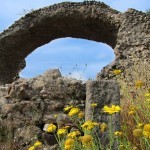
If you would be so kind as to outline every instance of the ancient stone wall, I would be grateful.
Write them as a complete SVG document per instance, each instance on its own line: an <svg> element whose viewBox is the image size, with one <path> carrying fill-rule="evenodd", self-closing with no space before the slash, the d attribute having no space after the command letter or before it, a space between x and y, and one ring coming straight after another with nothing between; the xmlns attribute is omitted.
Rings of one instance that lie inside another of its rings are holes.
<svg viewBox="0 0 150 150"><path fill-rule="evenodd" d="M20 79L16 81L9 85L1 86L0 91L1 95L0 96L0 145L7 145L7 150L25 150L29 147L37 140L41 141L43 143L43 147L48 148L45 150L50 150L58 144L53 133L49 133L44 131L44 126L51 123L55 124L59 127L68 125L73 128L74 127L71 119L64 113L63 108L66 106L74 106L80 108L85 114L85 120L91 120L93 115L95 121L100 123L101 122L109 123L108 115L101 113L102 109L105 105L112 105L110 104L119 105L120 101L119 89L118 85L113 81L88 81L87 83L83 83L75 79L70 78L62 77L58 69L54 70L49 70L42 75L32 79ZM113 115L113 130L115 131L120 129L119 114ZM99 135L102 141L102 144L106 144L109 140L108 139L107 133L105 133L105 137L103 134ZM98 105L93 113L93 107L91 107L91 103L97 103ZM6 146L1 148L2 150L6 150ZM56 150L55 147L53 150Z"/></svg>
<svg viewBox="0 0 150 150"><path fill-rule="evenodd" d="M38 140L42 141L45 146L51 146L57 143L53 134L52 135L47 133L43 131L44 124L51 123L58 124L55 116L60 114L59 120L63 120L64 126L65 124L64 119L65 115L60 115L63 114L63 108L68 105L72 105L84 108L85 107L86 91L85 84L78 80L65 77L62 77L60 72L57 68L53 70L47 70L44 74L34 78L30 79L26 79L20 78L22 79L17 80L11 84L9 84L0 87L0 145L4 144L8 146L11 142L10 148L7 147L7 150L26 150L33 141ZM1 149L2 150L6 150L6 147Z"/></svg>
<svg viewBox="0 0 150 150"><path fill-rule="evenodd" d="M26 57L38 47L50 42L55 39L59 38L68 37L81 38L106 43L113 48L115 47L117 35L120 24L119 12L112 9L103 3L97 2L93 2L71 3L67 2L67 3L56 4L52 6L46 7L32 12L28 14L24 17L14 23L11 27L0 34L0 73L1 71L0 78L0 83L9 83L16 78L19 71L25 67L25 63L24 61Z"/></svg>
<svg viewBox="0 0 150 150"><path fill-rule="evenodd" d="M113 78L113 74L109 73L113 70L116 69L121 69L127 77L131 77L131 71L128 70L130 67L132 71L136 65L140 67L142 63L145 63L150 64L150 58L149 60L150 52L150 15L134 9L128 9L126 12L121 15L122 20L118 33L117 38L117 42L115 47L114 50L116 56L114 62L107 66L97 75L97 79L108 79Z"/></svg>
<svg viewBox="0 0 150 150"><path fill-rule="evenodd" d="M102 70L102 72L97 75L97 79L109 79L113 77L110 71L117 68L124 70L130 66L132 66L134 61L135 62L140 60L149 62L148 55L149 57L150 41L150 15L133 9L128 9L125 13L121 13L117 11L112 9L104 3L93 1L86 1L78 3L66 2L57 4L34 11L28 14L24 17L17 21L11 26L0 34L0 83L10 83L18 77L18 72L25 67L25 58L33 51L40 46L50 42L55 39L59 38L68 37L81 38L105 43L112 47L116 56L114 61L109 65Z"/></svg>

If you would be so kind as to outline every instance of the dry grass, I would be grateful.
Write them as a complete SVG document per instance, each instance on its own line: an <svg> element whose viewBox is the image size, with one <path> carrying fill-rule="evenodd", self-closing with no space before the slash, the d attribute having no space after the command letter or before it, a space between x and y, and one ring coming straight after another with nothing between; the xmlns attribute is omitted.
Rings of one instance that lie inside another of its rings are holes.
<svg viewBox="0 0 150 150"><path fill-rule="evenodd" d="M121 86L121 106L122 110L121 115L121 122L122 128L124 135L123 139L121 139L121 144L125 145L126 143L125 149L128 149L147 150L150 145L150 143L149 139L142 136L143 137L136 137L133 135L133 131L138 128L143 130L143 126L150 123L150 102L146 96L145 98L145 93L150 93L149 84L150 86L150 65L147 63L140 63L129 69L127 70L130 74L130 79L132 79L130 83L123 80L123 78L118 76L118 81ZM141 83L141 85L136 84L137 82ZM141 127L138 126L141 125Z"/></svg>

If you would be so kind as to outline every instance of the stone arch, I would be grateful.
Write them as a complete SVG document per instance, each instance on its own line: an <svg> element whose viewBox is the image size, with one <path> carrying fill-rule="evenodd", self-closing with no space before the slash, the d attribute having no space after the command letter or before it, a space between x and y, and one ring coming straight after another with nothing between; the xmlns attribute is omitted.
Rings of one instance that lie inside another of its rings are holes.
<svg viewBox="0 0 150 150"><path fill-rule="evenodd" d="M0 83L7 83L11 82L17 75L19 71L25 67L25 58L33 51L38 47L58 38L67 37L81 38L91 40L107 43L109 45L114 48L116 44L116 39L119 27L119 19L116 19L118 15L117 11L112 9L103 3L97 2L85 2L77 3L66 2L57 4L34 11L28 14L24 17L17 21L11 26L7 30L0 34L0 68L1 75L0 76Z"/></svg>
<svg viewBox="0 0 150 150"><path fill-rule="evenodd" d="M18 72L25 67L25 58L38 47L58 38L67 37L81 38L106 43L114 49L116 56L114 63L112 65L121 63L126 62L125 59L131 60L130 57L131 53L134 51L136 57L141 58L142 55L148 55L149 51L149 46L150 40L148 35L149 33L150 15L130 9L123 14L117 11L112 9L104 3L93 1L83 2L78 3L68 2L57 4L34 11L26 15L0 34L0 84L9 83L13 81L18 75ZM101 74L98 75L97 79L103 78L107 78L107 70L105 67ZM139 51L143 52L139 56L136 52L137 47ZM119 61L120 59L124 59L123 62ZM138 33L142 32L142 34ZM123 63L127 66L127 64Z"/></svg>

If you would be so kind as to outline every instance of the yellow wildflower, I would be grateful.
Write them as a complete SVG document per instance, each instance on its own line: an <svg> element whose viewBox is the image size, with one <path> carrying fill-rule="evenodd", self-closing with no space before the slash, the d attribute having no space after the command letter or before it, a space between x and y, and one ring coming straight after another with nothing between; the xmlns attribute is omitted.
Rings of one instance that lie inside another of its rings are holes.
<svg viewBox="0 0 150 150"><path fill-rule="evenodd" d="M119 70L115 70L112 72L116 75L118 75L123 71Z"/></svg>
<svg viewBox="0 0 150 150"><path fill-rule="evenodd" d="M75 115L79 113L80 109L78 108L71 108L70 113L69 111L68 116L70 116L70 117Z"/></svg>
<svg viewBox="0 0 150 150"><path fill-rule="evenodd" d="M145 124L143 130L149 132L150 132L150 124Z"/></svg>
<svg viewBox="0 0 150 150"><path fill-rule="evenodd" d="M74 146L74 141L75 143L74 139L67 139L65 142L65 150L72 150L72 149Z"/></svg>
<svg viewBox="0 0 150 150"><path fill-rule="evenodd" d="M64 135L67 133L67 129L61 128L59 129L58 129L57 133L59 136Z"/></svg>
<svg viewBox="0 0 150 150"><path fill-rule="evenodd" d="M27 150L35 150L35 148L36 147L32 146Z"/></svg>
<svg viewBox="0 0 150 150"><path fill-rule="evenodd" d="M150 132L144 131L143 130L143 134L146 138L150 138Z"/></svg>
<svg viewBox="0 0 150 150"><path fill-rule="evenodd" d="M73 145L65 145L65 150L73 150L71 149L75 146Z"/></svg>
<svg viewBox="0 0 150 150"><path fill-rule="evenodd" d="M91 146L92 142L93 139L91 135L85 135L80 138L83 145L84 146L88 147Z"/></svg>
<svg viewBox="0 0 150 150"><path fill-rule="evenodd" d="M140 129L137 129L133 130L133 135L136 137L141 137L142 135L142 130Z"/></svg>
<svg viewBox="0 0 150 150"><path fill-rule="evenodd" d="M140 80L137 80L135 83L135 87L137 88L141 88L144 84L144 82Z"/></svg>
<svg viewBox="0 0 150 150"><path fill-rule="evenodd" d="M102 123L101 125L100 123L100 131L103 132L107 129L107 124L106 123Z"/></svg>
<svg viewBox="0 0 150 150"><path fill-rule="evenodd" d="M150 97L150 93L147 93L143 96L147 97Z"/></svg>
<svg viewBox="0 0 150 150"><path fill-rule="evenodd" d="M66 136L70 138L75 138L81 134L78 130L76 131L71 132Z"/></svg>
<svg viewBox="0 0 150 150"><path fill-rule="evenodd" d="M92 130L95 126L100 125L98 123L94 122L93 122L90 120L86 121L83 125L80 126L84 129L87 130Z"/></svg>
<svg viewBox="0 0 150 150"><path fill-rule="evenodd" d="M71 108L73 108L73 106L68 106L63 109L65 111L70 111Z"/></svg>
<svg viewBox="0 0 150 150"><path fill-rule="evenodd" d="M49 124L46 130L48 132L54 132L55 131L57 127L53 124Z"/></svg>
<svg viewBox="0 0 150 150"><path fill-rule="evenodd" d="M148 138L150 138L150 124L145 124L143 130L143 135Z"/></svg>
<svg viewBox="0 0 150 150"><path fill-rule="evenodd" d="M143 123L138 123L137 128L141 128L143 125Z"/></svg>
<svg viewBox="0 0 150 150"><path fill-rule="evenodd" d="M124 134L121 132L117 131L113 133L115 134L113 135L118 136L122 136Z"/></svg>
<svg viewBox="0 0 150 150"><path fill-rule="evenodd" d="M83 118L84 116L84 112L80 111L78 114L79 119L80 118Z"/></svg>
<svg viewBox="0 0 150 150"><path fill-rule="evenodd" d="M135 111L132 111L132 110L127 113L130 115L134 115L135 113Z"/></svg>
<svg viewBox="0 0 150 150"><path fill-rule="evenodd" d="M35 141L34 147L38 147L42 145L42 142L38 141L36 143Z"/></svg>
<svg viewBox="0 0 150 150"><path fill-rule="evenodd" d="M146 101L149 102L150 102L150 98L147 98Z"/></svg>
<svg viewBox="0 0 150 150"><path fill-rule="evenodd" d="M122 109L117 105L118 106L112 105L111 107L105 106L103 108L103 112L105 112L109 114L112 114L120 111Z"/></svg>
<svg viewBox="0 0 150 150"><path fill-rule="evenodd" d="M98 104L96 103L92 103L91 106L92 107L94 108L97 107Z"/></svg>

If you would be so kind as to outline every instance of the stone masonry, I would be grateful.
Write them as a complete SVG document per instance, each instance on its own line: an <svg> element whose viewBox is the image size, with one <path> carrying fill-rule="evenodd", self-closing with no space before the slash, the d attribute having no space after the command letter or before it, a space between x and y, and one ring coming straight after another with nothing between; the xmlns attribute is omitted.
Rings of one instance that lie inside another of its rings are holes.
<svg viewBox="0 0 150 150"><path fill-rule="evenodd" d="M57 69L46 71L43 75L30 79L25 79L21 78L15 81L11 84L7 84L4 86L0 86L0 140L1 150L27 150L34 142L38 140L42 142L45 150L59 150L59 148L57 149L57 141L52 133L48 133L43 130L45 124L53 123L60 127L68 125L72 128L74 127L70 118L64 113L63 108L71 105L75 106L81 109L85 114L85 120L92 120L92 111L94 116L93 120L99 123L105 122L105 123L109 124L109 115L102 113L102 108L106 105L119 105L120 101L119 86L113 81L93 81L91 80L86 83L82 83L82 81L70 78L62 77L60 71ZM120 125L119 114L114 114L112 123L113 131L116 131L120 129ZM107 131L103 134L99 135L103 145L109 142ZM91 106L91 103L96 103L98 104L93 113L93 109ZM57 117L54 116L57 115ZM113 149L116 150L116 148Z"/></svg>
<svg viewBox="0 0 150 150"><path fill-rule="evenodd" d="M101 2L91 1L85 1L79 3L65 2L46 7L32 12L26 15L16 22L6 30L0 34L0 83L2 84L9 83L13 81L18 77L18 73L25 67L25 58L38 47L50 42L55 39L59 38L68 37L81 38L105 43L112 47L116 56L114 61L109 65L104 68L100 74L99 72L96 79L109 79L114 76L109 72L114 69L120 69L124 70L129 67L135 62L140 60L149 62L148 56L150 56L150 15L133 9L128 9L126 12L122 13L110 8L110 7L105 4Z"/></svg>

